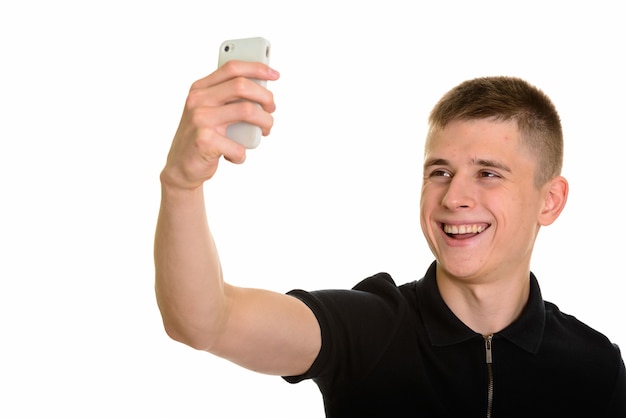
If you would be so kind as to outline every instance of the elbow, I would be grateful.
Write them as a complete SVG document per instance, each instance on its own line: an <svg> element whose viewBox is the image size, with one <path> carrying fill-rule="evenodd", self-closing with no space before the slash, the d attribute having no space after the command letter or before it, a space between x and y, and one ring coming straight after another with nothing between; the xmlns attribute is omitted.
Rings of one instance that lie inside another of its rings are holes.
<svg viewBox="0 0 626 418"><path fill-rule="evenodd" d="M212 338L211 337L212 333L195 328L187 327L164 320L163 322L165 331L169 338L197 350L206 351L210 351L213 344Z"/></svg>
<svg viewBox="0 0 626 418"><path fill-rule="evenodd" d="M189 312L182 311L166 301L157 297L157 304L161 317L164 330L167 336L173 340L198 350L209 351L213 344L213 338L216 334L213 330L215 325L213 321L201 320L199 315L190 315ZM211 317L211 315L202 315L201 317Z"/></svg>
<svg viewBox="0 0 626 418"><path fill-rule="evenodd" d="M157 290L157 303L161 316L165 332L173 340L195 349L210 352L217 343L226 326L228 316L223 304L219 303L210 305L177 301L175 304L170 298L159 298L159 293Z"/></svg>

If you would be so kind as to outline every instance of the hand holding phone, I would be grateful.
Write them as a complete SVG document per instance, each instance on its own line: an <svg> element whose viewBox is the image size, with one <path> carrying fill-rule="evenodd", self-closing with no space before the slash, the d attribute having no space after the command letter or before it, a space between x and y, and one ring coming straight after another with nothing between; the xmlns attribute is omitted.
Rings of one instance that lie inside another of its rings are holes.
<svg viewBox="0 0 626 418"><path fill-rule="evenodd" d="M269 64L270 52L271 46L269 41L261 37L255 37L251 38L247 38L226 40L221 44L220 49L218 63L218 68L230 60L236 60ZM257 126L244 122L238 122L228 126L226 132L226 136L233 140L250 149L255 148L259 145L262 135L261 129ZM264 87L266 86L266 81L254 79L255 82Z"/></svg>

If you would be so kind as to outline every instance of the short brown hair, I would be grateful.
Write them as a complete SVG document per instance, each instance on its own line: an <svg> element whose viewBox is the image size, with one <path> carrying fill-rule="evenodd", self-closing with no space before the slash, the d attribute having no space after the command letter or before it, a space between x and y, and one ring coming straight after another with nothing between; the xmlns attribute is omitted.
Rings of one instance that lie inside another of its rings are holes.
<svg viewBox="0 0 626 418"><path fill-rule="evenodd" d="M563 161L563 136L560 118L554 105L548 96L536 87L519 78L503 76L477 78L463 82L445 94L431 111L429 118L429 137L435 132L446 127L453 120L492 119L499 121L516 120L524 144L537 157L538 167L535 177L535 183L539 187L561 173Z"/></svg>

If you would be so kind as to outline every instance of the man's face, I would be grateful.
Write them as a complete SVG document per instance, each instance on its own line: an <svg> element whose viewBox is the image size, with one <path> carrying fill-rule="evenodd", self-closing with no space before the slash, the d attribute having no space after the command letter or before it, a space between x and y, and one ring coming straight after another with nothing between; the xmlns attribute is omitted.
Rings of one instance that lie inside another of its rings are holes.
<svg viewBox="0 0 626 418"><path fill-rule="evenodd" d="M424 235L444 274L449 277L477 283L494 280L528 272L532 248L539 228L538 217L543 205L543 192L535 187L534 180L536 161L529 152L522 147L519 131L515 122L501 122L488 119L453 121L444 129L432 135L426 146L423 185L421 199L421 224Z"/></svg>

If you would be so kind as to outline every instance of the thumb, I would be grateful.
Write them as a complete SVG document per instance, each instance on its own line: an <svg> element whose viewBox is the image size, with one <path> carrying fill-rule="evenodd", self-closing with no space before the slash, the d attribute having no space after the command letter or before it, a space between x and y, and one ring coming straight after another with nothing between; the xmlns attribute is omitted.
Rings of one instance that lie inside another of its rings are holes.
<svg viewBox="0 0 626 418"><path fill-rule="evenodd" d="M236 164L241 164L245 162L246 156L246 148L242 145L226 137L223 137L223 141L221 141L221 152L225 159L230 162Z"/></svg>

